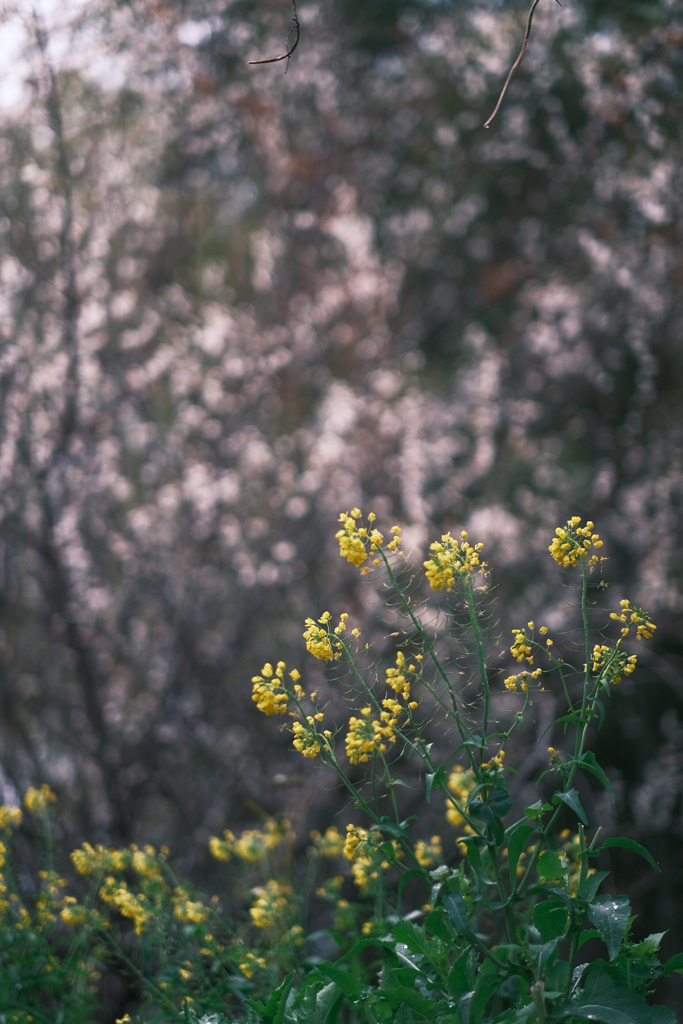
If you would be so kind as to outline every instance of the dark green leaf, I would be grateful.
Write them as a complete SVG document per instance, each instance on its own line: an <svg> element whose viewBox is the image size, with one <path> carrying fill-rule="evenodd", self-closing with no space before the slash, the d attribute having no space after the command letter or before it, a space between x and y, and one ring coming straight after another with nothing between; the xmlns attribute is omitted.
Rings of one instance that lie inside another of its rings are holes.
<svg viewBox="0 0 683 1024"><path fill-rule="evenodd" d="M605 788L614 800L614 793L613 788L607 776L595 758L595 754L591 751L587 751L579 759L578 763L581 768L593 775L600 780Z"/></svg>
<svg viewBox="0 0 683 1024"><path fill-rule="evenodd" d="M609 875L609 871L595 871L587 876L579 885L577 893L578 897L588 902L593 900L602 881Z"/></svg>
<svg viewBox="0 0 683 1024"><path fill-rule="evenodd" d="M567 910L562 901L550 898L536 905L533 911L533 923L538 930L544 943L552 941L564 934L569 920Z"/></svg>
<svg viewBox="0 0 683 1024"><path fill-rule="evenodd" d="M598 930L608 949L610 960L614 959L620 950L629 920L631 912L629 900L623 896L617 897L603 897L590 904L588 910L588 918Z"/></svg>
<svg viewBox="0 0 683 1024"><path fill-rule="evenodd" d="M632 990L613 981L602 969L588 974L584 991L563 1010L561 1019L582 1017L605 1024L677 1024L673 1012L662 1007L649 1007L641 996Z"/></svg>
<svg viewBox="0 0 683 1024"><path fill-rule="evenodd" d="M521 855L531 837L535 832L534 827L523 822L515 827L514 831L508 833L508 867L511 885L515 887L517 876L517 867Z"/></svg>
<svg viewBox="0 0 683 1024"><path fill-rule="evenodd" d="M353 975L325 961L316 965L315 969L329 979L335 982L346 997L351 1000L357 999L360 995L363 989L363 985L359 979Z"/></svg>
<svg viewBox="0 0 683 1024"><path fill-rule="evenodd" d="M584 825L588 825L588 819L585 811L581 803L578 791L574 787L566 792L555 792L554 797L565 803L577 816Z"/></svg>
<svg viewBox="0 0 683 1024"><path fill-rule="evenodd" d="M643 846L634 840L622 837L611 837L604 842L599 849L591 852L591 856L597 856L601 851L609 848L620 847L630 849L637 853L647 861L653 868L657 872L661 872L661 869L647 849Z"/></svg>
<svg viewBox="0 0 683 1024"><path fill-rule="evenodd" d="M451 921L458 932L466 937L470 941L475 941L475 937L471 927L467 913L464 899L460 893L449 893L444 897L443 902L444 907Z"/></svg>
<svg viewBox="0 0 683 1024"><path fill-rule="evenodd" d="M428 803L430 802L433 789L441 789L445 788L445 778L446 770L444 764L438 768L436 772L427 774L425 778L426 798Z"/></svg>

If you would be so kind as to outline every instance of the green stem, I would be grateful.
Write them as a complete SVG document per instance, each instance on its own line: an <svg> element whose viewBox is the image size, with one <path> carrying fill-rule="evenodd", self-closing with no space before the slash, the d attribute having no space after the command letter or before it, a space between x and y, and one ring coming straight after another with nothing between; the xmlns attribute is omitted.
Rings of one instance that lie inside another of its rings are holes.
<svg viewBox="0 0 683 1024"><path fill-rule="evenodd" d="M484 649L478 617L477 616L472 579L468 577L464 582L470 623L476 643L480 674L484 696L484 710L482 726L482 748L486 749L490 703L490 688Z"/></svg>
<svg viewBox="0 0 683 1024"><path fill-rule="evenodd" d="M461 740L465 741L469 735L464 726L457 707L457 697L450 681L436 653L432 640L427 634L421 622L413 611L398 581L384 550L380 548L380 554L390 579L392 587L398 596L403 608L421 639L428 652L437 672L444 682L451 697L452 707L449 711L455 721ZM477 771L477 762L469 746L467 751L473 770Z"/></svg>

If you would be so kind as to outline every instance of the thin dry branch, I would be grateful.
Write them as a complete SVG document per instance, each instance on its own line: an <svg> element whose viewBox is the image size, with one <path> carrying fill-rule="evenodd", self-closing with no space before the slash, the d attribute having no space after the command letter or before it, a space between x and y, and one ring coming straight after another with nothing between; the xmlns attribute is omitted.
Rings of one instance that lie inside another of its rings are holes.
<svg viewBox="0 0 683 1024"><path fill-rule="evenodd" d="M253 65L267 64L281 61L282 60L289 59L296 49L300 38L300 25L297 14L296 4L296 0L292 0L293 20L295 32L295 38L293 44L290 46L286 43L288 47L285 53L275 57L271 58L247 61L248 64Z"/></svg>
<svg viewBox="0 0 683 1024"><path fill-rule="evenodd" d="M484 125L485 128L489 128L500 107L508 89L511 79L522 63L527 50L533 16L536 8L541 0L533 0L528 14L525 33L521 50L517 58L513 64L509 72L500 94L494 110ZM559 6L562 6L560 0L556 0Z"/></svg>

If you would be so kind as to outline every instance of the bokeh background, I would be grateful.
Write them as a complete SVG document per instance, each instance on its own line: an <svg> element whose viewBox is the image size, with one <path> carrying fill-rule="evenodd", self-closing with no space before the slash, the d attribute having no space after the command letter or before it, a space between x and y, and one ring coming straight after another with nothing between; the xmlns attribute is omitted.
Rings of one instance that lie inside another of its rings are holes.
<svg viewBox="0 0 683 1024"><path fill-rule="evenodd" d="M301 831L326 824L340 799L251 704L249 680L266 659L282 659L317 679L300 641L305 616L347 610L372 635L383 636L373 595L339 559L333 538L338 514L357 504L402 525L407 546L418 553L440 532L465 528L483 542L496 580L501 643L511 626L546 615L560 629L567 599L546 549L555 526L574 514L593 519L605 542L610 602L626 595L647 609L659 627L634 676L615 692L598 753L617 791L614 805L597 795L604 825L647 844L665 871L658 877L630 856L612 865L649 931L669 929L670 948L683 948L683 645L681 579L683 417L683 11L674 0L541 0L527 56L491 129L483 127L521 42L528 7L512 0L300 0L301 40L292 61L253 67L247 61L281 54L293 17L287 0L77 0L64 4L3 4L0 31L7 58L0 83L0 775L4 800L45 781L59 793L64 841L164 843L201 880L210 833L286 812ZM548 744L541 720L527 730L522 762L534 771Z"/></svg>

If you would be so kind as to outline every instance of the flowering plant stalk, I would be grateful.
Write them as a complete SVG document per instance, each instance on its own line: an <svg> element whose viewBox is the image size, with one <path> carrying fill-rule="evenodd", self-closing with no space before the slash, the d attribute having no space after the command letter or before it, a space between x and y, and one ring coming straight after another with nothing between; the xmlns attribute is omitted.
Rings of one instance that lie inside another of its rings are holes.
<svg viewBox="0 0 683 1024"><path fill-rule="evenodd" d="M580 620L579 666L558 651L547 628L530 622L514 629L510 653L518 669L501 680L489 669L485 615L488 568L481 560L482 544L448 534L432 544L423 566L431 588L446 594L446 614L460 615L468 656L454 659L419 613L401 575L405 560L398 526L387 542L370 514L365 524L359 508L340 515L339 552L363 574L377 568L394 611L404 622L389 666L368 676L359 629L348 630L348 614L307 619L304 637L309 654L335 667L335 686L343 686L358 704L344 725L332 723L316 692L306 694L299 671L268 663L252 681L254 702L265 714L286 716L296 750L331 767L350 796L355 814L344 835L329 829L324 841L349 862L357 889L373 906L353 940L340 943L337 959L310 958L302 972L292 971L268 1000L251 1001L251 1013L260 1021L364 1020L368 1022L438 1020L462 1024L535 1024L594 1021L610 1024L674 1024L674 1013L652 1003L655 981L670 972L683 972L683 955L659 963L660 934L634 940L629 900L607 891L609 872L595 867L602 852L616 846L629 848L658 870L648 851L631 839L605 836L590 822L580 791L582 775L612 789L590 746L591 732L602 724L611 688L636 669L630 641L651 638L655 626L644 611L623 598L592 641L589 583L600 564L602 543L592 523L574 517L556 531L548 550L562 570L577 577ZM559 747L550 746L536 802L515 809L508 782L515 770L505 762L506 748L538 700L549 699L551 686L566 704L551 728ZM420 836L419 816L403 815L401 797L406 783L399 770L407 761L417 767L425 804L445 797L447 821L459 831L448 841L440 835ZM426 708L445 719L451 740L445 756L438 757L425 729ZM465 693L462 671L472 665L477 698ZM337 919L347 903L334 888L326 890L337 903ZM509 696L502 716L493 712L500 694ZM594 939L590 956L583 948Z"/></svg>
<svg viewBox="0 0 683 1024"><path fill-rule="evenodd" d="M548 549L577 592L578 642L551 637L548 627L529 621L512 629L508 655L513 671L494 670L500 646L489 625L488 566L465 532L433 542L423 563L424 581L437 595L436 615L418 611L418 581L402 548L399 526L386 537L357 508L340 516L339 552L362 573L375 571L392 615L391 647L373 665L372 650L346 612L306 619L303 636L308 653L328 668L331 685L352 705L341 722L298 669L267 662L251 682L257 709L284 722L296 754L333 770L351 805L343 826L312 832L303 869L290 823L268 819L238 834L228 829L210 839L209 854L223 866L227 899L203 896L175 877L166 848L82 846L71 853L70 880L54 869L50 811L55 798L47 786L27 790L22 807L0 807L0 1022L92 1024L97 1019L102 975L116 973L128 985L129 999L116 1024L418 1024L676 1024L674 1012L656 1003L656 981L683 968L683 954L661 959L662 933L637 938L628 898L612 892L603 855L622 846L658 870L648 851L632 839L604 835L591 821L585 783L611 786L590 745L603 720L612 688L637 668L632 643L649 640L655 628L645 611L624 597L609 614L594 604L602 543L593 525L574 517L556 531ZM514 764L525 743L521 728L540 701L561 702L549 734L534 801L521 800ZM45 867L34 876L20 862L20 848L42 831ZM434 828L435 815L445 819L445 830Z"/></svg>

